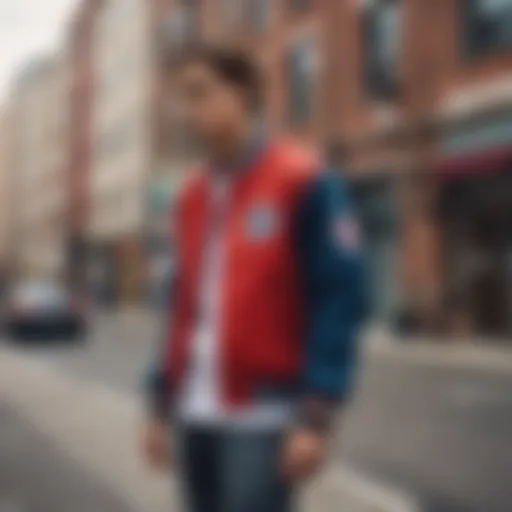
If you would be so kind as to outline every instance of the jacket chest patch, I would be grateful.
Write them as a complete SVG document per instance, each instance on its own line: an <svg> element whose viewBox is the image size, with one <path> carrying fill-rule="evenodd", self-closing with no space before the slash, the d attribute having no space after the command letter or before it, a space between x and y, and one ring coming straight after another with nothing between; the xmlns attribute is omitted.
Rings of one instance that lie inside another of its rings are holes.
<svg viewBox="0 0 512 512"><path fill-rule="evenodd" d="M244 228L245 236L251 240L262 242L275 238L279 233L281 229L281 218L278 210L272 204L260 202L250 207L246 215L244 222Z"/></svg>

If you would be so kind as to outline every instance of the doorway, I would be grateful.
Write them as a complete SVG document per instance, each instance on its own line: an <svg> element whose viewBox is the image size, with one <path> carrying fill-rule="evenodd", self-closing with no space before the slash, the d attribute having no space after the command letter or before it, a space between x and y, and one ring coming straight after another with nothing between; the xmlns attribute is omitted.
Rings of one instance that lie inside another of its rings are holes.
<svg viewBox="0 0 512 512"><path fill-rule="evenodd" d="M444 287L448 317L465 316L473 333L496 337L500 337L512 334L512 200L512 175L504 173L461 177L442 185L442 223L444 230Z"/></svg>

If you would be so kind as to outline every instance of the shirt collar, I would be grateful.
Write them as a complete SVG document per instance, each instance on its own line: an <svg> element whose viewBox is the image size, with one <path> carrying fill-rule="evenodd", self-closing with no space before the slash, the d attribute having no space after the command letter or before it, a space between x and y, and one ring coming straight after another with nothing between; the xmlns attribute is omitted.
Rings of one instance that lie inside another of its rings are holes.
<svg viewBox="0 0 512 512"><path fill-rule="evenodd" d="M253 129L251 135L237 158L232 163L228 164L219 163L213 161L211 165L213 169L224 175L233 175L246 170L258 159L267 146L268 142L268 132L266 128L260 124L257 124Z"/></svg>

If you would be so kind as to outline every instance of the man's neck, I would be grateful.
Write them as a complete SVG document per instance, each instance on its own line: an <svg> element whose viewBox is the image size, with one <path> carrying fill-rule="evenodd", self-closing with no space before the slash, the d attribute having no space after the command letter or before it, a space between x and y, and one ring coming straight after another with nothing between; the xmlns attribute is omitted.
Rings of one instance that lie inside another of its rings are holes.
<svg viewBox="0 0 512 512"><path fill-rule="evenodd" d="M252 143L252 141L256 135L256 123L251 121L241 127L241 129L225 137L225 139L218 142L214 148L212 148L212 159L221 166L227 168L235 166L242 160L245 153Z"/></svg>

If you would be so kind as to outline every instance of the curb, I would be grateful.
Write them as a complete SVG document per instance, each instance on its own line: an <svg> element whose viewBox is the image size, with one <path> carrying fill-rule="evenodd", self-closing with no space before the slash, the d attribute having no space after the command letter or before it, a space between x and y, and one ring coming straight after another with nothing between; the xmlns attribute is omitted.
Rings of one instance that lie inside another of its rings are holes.
<svg viewBox="0 0 512 512"><path fill-rule="evenodd" d="M480 371L507 374L512 374L512 349L497 347L486 347L481 345L467 344L451 344L441 345L432 341L405 341L401 342L389 340L385 342L381 340L377 343L367 343L364 354L371 359L379 359L402 363L444 368L451 368L457 370L465 370Z"/></svg>

